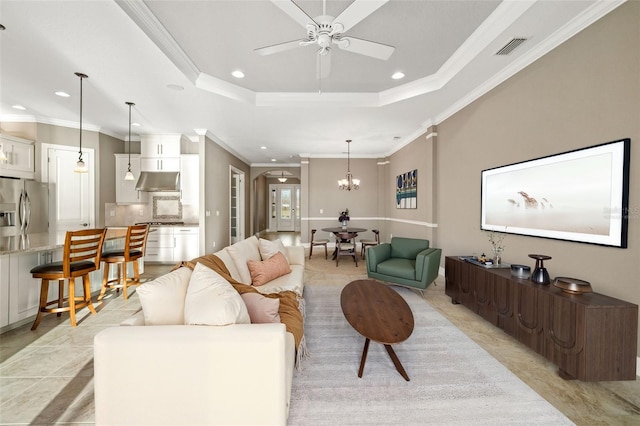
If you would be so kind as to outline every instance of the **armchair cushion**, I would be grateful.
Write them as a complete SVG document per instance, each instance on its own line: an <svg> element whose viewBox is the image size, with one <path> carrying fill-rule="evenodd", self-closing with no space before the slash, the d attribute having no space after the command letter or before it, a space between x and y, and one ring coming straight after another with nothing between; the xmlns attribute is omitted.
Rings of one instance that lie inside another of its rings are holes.
<svg viewBox="0 0 640 426"><path fill-rule="evenodd" d="M418 254L425 249L429 248L429 240L425 240L409 238L393 237L391 241L391 257L396 258L411 259L415 260Z"/></svg>
<svg viewBox="0 0 640 426"><path fill-rule="evenodd" d="M406 259L402 258L392 258L378 265L377 272L381 274L400 277L403 278L413 280L415 279L415 260Z"/></svg>

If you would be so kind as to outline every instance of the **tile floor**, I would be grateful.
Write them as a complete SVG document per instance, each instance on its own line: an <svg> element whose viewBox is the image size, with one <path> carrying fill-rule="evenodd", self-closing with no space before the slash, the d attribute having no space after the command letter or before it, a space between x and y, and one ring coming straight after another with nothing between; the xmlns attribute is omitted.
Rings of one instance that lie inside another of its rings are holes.
<svg viewBox="0 0 640 426"><path fill-rule="evenodd" d="M115 326L141 308L135 293L125 302L120 294L110 293L111 297L97 307L98 315L91 315L85 308L78 313L79 325L73 329L68 323L68 316L46 315L37 331L30 331L31 322L0 335L0 424L27 424L38 425L61 424L93 424L93 374L92 341L94 334L105 328ZM438 278L436 286L430 286L426 293L426 300L486 350L578 425L640 425L640 381L587 383L578 381L566 381L559 378L553 365L460 305L452 305L444 292L444 278ZM348 282L366 276L366 270L363 263L341 262L337 268L334 261L324 259L323 255L314 253L312 259L308 259L305 274L306 285L317 283L343 285ZM142 279L150 279L169 270L171 265L147 266ZM299 236L278 233L274 236L294 243L299 241Z"/></svg>

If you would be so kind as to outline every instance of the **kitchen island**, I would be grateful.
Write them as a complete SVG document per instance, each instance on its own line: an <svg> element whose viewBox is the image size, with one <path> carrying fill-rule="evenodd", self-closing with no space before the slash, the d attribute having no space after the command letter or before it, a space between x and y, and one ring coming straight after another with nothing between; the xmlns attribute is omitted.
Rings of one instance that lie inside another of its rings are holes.
<svg viewBox="0 0 640 426"><path fill-rule="evenodd" d="M40 280L32 277L31 268L46 263L62 260L63 247L66 233L40 233L18 236L0 237L0 333L33 320L38 311L40 288ZM108 227L104 245L105 250L123 247L128 227ZM98 292L102 285L102 267L90 274L92 293ZM57 286L50 286L49 299L57 297ZM140 262L143 265L142 258Z"/></svg>

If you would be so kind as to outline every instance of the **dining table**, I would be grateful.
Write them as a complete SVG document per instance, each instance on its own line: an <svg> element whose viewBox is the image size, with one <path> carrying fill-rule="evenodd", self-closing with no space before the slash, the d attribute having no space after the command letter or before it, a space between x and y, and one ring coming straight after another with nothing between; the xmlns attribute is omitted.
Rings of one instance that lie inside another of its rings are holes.
<svg viewBox="0 0 640 426"><path fill-rule="evenodd" d="M329 232L333 233L337 240L339 238L338 235L342 233L347 233L354 234L352 238L355 238L359 232L365 232L368 230L366 228L352 227L347 227L345 228L341 226L336 227L332 227L322 228L322 231ZM332 260L335 260L337 255L337 245L332 255Z"/></svg>

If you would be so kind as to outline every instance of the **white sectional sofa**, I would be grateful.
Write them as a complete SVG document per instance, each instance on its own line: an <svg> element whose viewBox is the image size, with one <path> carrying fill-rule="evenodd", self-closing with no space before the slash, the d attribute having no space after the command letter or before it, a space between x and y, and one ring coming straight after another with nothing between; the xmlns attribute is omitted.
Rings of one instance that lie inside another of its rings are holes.
<svg viewBox="0 0 640 426"><path fill-rule="evenodd" d="M169 297L159 301L152 299L156 306L151 310L145 293L166 287L169 293L186 285L183 281L196 275L199 267L191 273L182 267L139 287L138 291L143 310L118 327L109 328L97 334L94 341L94 373L95 417L97 425L188 425L285 425L287 420L291 391L291 384L296 357L295 335L287 331L283 323L208 325L158 324L164 322L162 309L175 316L181 314ZM285 251L291 272L255 288L262 293L295 292L301 302L304 285L304 247L287 247L279 251ZM260 259L261 242L254 236L213 254L227 267L232 279L247 284L247 261ZM299 356L304 346L303 341L297 350ZM190 316L187 305L184 317Z"/></svg>

